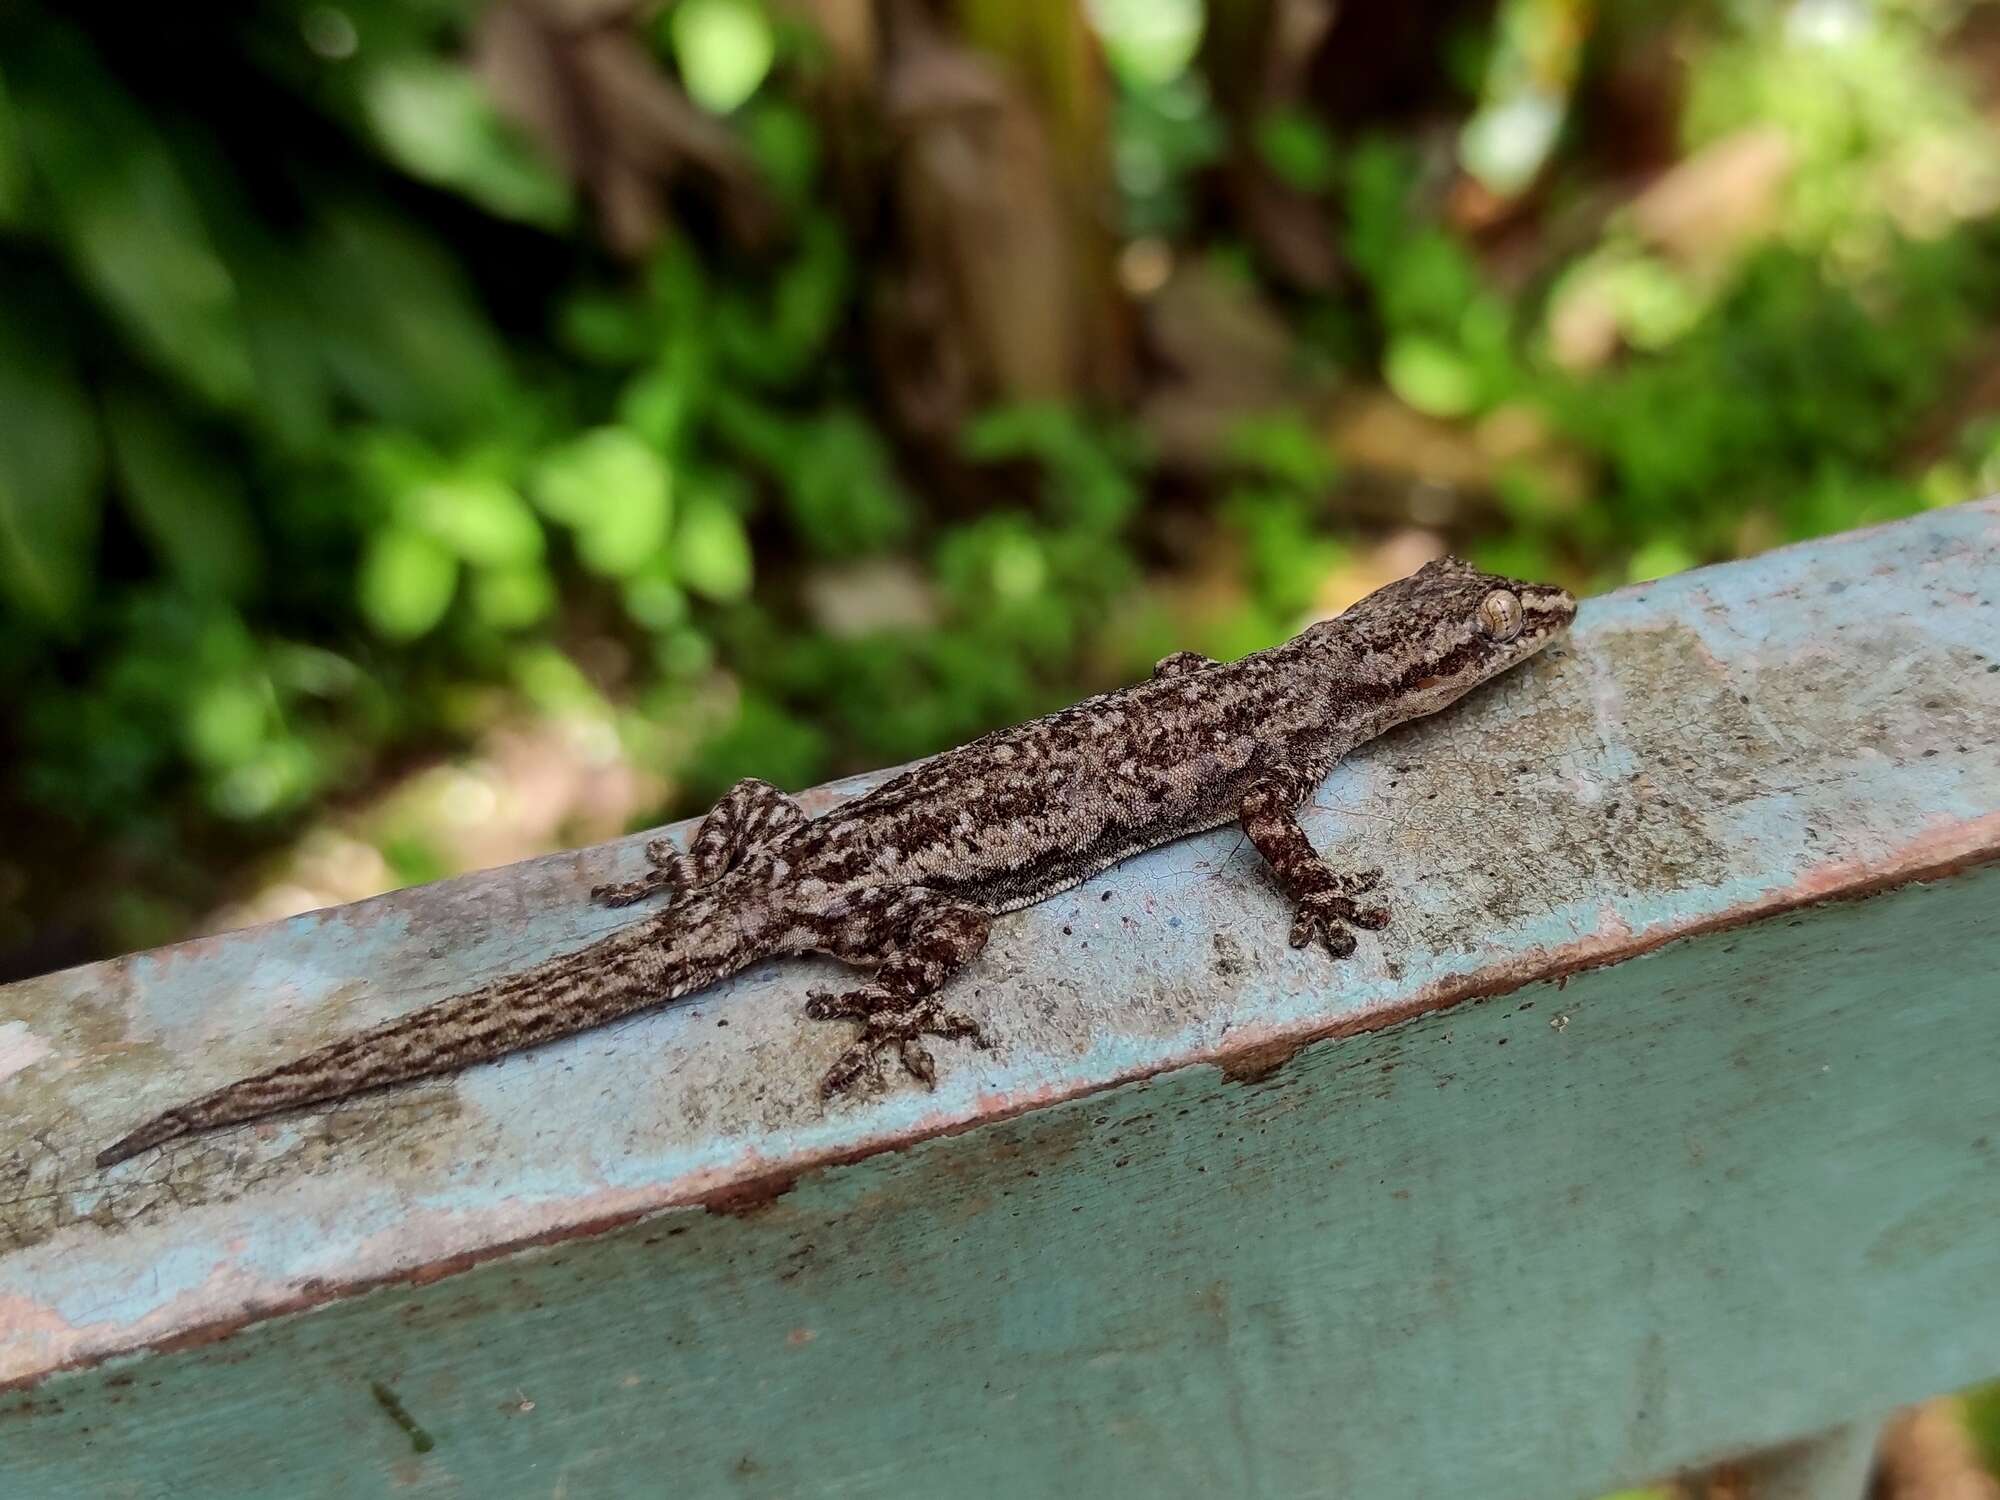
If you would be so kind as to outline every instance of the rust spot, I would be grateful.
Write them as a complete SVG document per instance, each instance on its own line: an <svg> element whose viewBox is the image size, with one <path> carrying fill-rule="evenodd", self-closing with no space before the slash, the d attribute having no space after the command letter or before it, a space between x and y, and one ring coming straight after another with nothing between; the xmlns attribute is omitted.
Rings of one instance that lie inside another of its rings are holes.
<svg viewBox="0 0 2000 1500"><path fill-rule="evenodd" d="M797 1173L780 1173L752 1179L716 1192L701 1200L700 1206L710 1213L740 1218L748 1217L767 1209L798 1185Z"/></svg>
<svg viewBox="0 0 2000 1500"><path fill-rule="evenodd" d="M1297 1055L1304 1044L1288 1039L1258 1044L1224 1056L1219 1065L1223 1076L1231 1082L1246 1085L1260 1084L1271 1078Z"/></svg>

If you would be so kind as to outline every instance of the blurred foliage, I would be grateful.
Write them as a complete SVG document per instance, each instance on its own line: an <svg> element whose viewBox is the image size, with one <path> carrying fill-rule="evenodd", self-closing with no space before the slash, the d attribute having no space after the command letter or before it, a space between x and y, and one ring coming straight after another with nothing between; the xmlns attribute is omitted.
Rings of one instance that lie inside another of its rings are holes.
<svg viewBox="0 0 2000 1500"><path fill-rule="evenodd" d="M1604 9L1576 0L1444 6L1418 46L1355 32L1287 32L1273 7L1115 1L963 15L1005 58L933 33L859 38L837 7L698 0L645 5L585 37L530 0L242 0L202 27L109 5L17 4L0 17L0 669L6 798L47 821L55 843L117 845L137 890L190 846L256 847L420 753L522 712L595 715L685 810L745 773L791 784L917 756L1136 674L1166 649L1251 650L1381 578L1380 544L1410 527L1509 570L1601 587L1965 497L2000 477L2000 422L1960 401L2000 298L1990 80L1953 60L1980 11L1940 0L1804 0ZM1419 423L1408 459L1339 440L1338 412L1375 400ZM993 203L967 210L923 172L995 139ZM1065 332L1066 308L1117 306L1067 367L1027 338ZM440 872L391 834L391 868ZM1162 415L1175 380L1202 421Z"/></svg>
<svg viewBox="0 0 2000 1500"><path fill-rule="evenodd" d="M862 8L796 0L651 0L581 25L550 0L237 0L191 27L178 11L25 0L0 10L0 756L0 948L33 946L35 919L79 933L25 960L47 964L169 938L214 898L225 870L435 750L521 717L580 723L669 790L653 816L692 809L744 774L790 786L915 757L1137 675L1178 646L1230 656L1268 644L1445 544L1508 572L1603 588L2000 489L1995 19L1971 0L1729 0L1611 7L1586 0L1423 0L1412 10L1164 0ZM367 834L384 879L430 880L456 867L426 830L385 817ZM1999 1428L1991 1389L1965 1406L1990 1461Z"/></svg>

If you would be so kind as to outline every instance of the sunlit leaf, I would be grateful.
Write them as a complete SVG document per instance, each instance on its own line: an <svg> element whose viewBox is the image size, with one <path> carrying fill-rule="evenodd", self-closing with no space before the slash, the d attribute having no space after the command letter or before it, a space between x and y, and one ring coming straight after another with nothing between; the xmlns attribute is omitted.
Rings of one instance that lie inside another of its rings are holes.
<svg viewBox="0 0 2000 1500"><path fill-rule="evenodd" d="M272 715L268 689L256 681L233 676L202 684L188 699L182 722L184 743L195 760L212 767L228 767L249 760L263 740Z"/></svg>
<svg viewBox="0 0 2000 1500"><path fill-rule="evenodd" d="M1200 0L1088 0L1087 13L1099 32L1112 65L1122 78L1139 85L1161 85L1184 74L1192 60L1202 36L1204 7Z"/></svg>
<svg viewBox="0 0 2000 1500"><path fill-rule="evenodd" d="M210 801L222 816L243 820L262 818L298 805L312 793L320 779L319 767L311 747L298 739L275 739L266 741L247 763L235 766L214 781L209 790Z"/></svg>
<svg viewBox="0 0 2000 1500"><path fill-rule="evenodd" d="M363 614L378 632L392 639L407 640L423 636L442 619L456 591L458 564L452 553L433 539L411 529L395 527L372 534L363 555L358 581L358 599Z"/></svg>
<svg viewBox="0 0 2000 1500"><path fill-rule="evenodd" d="M687 498L675 536L674 562L679 579L691 590L715 601L729 601L741 598L748 591L752 576L752 555L742 521L726 501L709 491Z"/></svg>
<svg viewBox="0 0 2000 1500"><path fill-rule="evenodd" d="M537 561L543 553L543 527L513 488L496 478L459 472L418 484L398 497L398 511L404 522L441 543L468 563L489 568L516 567Z"/></svg>
<svg viewBox="0 0 2000 1500"><path fill-rule="evenodd" d="M650 571L625 581L623 598L626 614L637 624L656 633L680 625L687 616L688 606L685 594L665 573Z"/></svg>
<svg viewBox="0 0 2000 1500"><path fill-rule="evenodd" d="M1414 409L1438 417L1457 417L1472 411L1479 403L1481 392L1477 373L1458 351L1440 341L1418 334L1404 334L1392 340L1384 358L1384 378L1397 396Z"/></svg>
<svg viewBox="0 0 2000 1500"><path fill-rule="evenodd" d="M757 0L679 0L669 18L669 33L684 87L697 103L717 114L727 114L748 100L769 73L775 49L771 24Z"/></svg>
<svg viewBox="0 0 2000 1500"><path fill-rule="evenodd" d="M536 468L531 487L535 501L545 513L575 529L579 554L593 570L614 576L630 576L652 560L664 547L672 514L671 474L661 456L633 433L619 426L599 427L547 454Z"/></svg>
<svg viewBox="0 0 2000 1500"><path fill-rule="evenodd" d="M198 592L229 597L240 596L254 583L259 571L259 546L242 477L217 451L167 410L160 394L120 384L104 392L103 409L118 489L127 511L169 571Z"/></svg>
<svg viewBox="0 0 2000 1500"><path fill-rule="evenodd" d="M1674 574L1696 566L1700 559L1678 541L1669 537L1659 537L1646 542L1632 557L1628 566L1628 581L1638 583Z"/></svg>
<svg viewBox="0 0 2000 1500"><path fill-rule="evenodd" d="M661 452L675 451L685 432L697 399L692 383L673 363L660 363L639 371L627 383L618 398L617 413L619 424L638 435Z"/></svg>
<svg viewBox="0 0 2000 1500"><path fill-rule="evenodd" d="M570 190L558 174L526 145L498 114L480 84L462 67L428 55L400 54L367 74L360 92L367 120L387 154L414 176L455 189L499 215L550 228L562 227L571 212Z"/></svg>
<svg viewBox="0 0 2000 1500"><path fill-rule="evenodd" d="M536 564L482 570L473 576L471 594L474 611L484 623L496 629L507 630L519 629L538 623L549 615L555 604L554 584L546 569Z"/></svg>
<svg viewBox="0 0 2000 1500"><path fill-rule="evenodd" d="M47 326L29 322L30 312L0 296L0 594L26 617L57 625L73 623L88 593L99 521L102 456L97 425L66 348Z"/></svg>
<svg viewBox="0 0 2000 1500"><path fill-rule="evenodd" d="M56 24L44 24L31 29L32 42L7 61L21 137L55 213L63 242L82 279L154 361L218 405L238 405L252 390L251 366L229 270L217 254L175 161L144 113L102 66L82 36Z"/></svg>

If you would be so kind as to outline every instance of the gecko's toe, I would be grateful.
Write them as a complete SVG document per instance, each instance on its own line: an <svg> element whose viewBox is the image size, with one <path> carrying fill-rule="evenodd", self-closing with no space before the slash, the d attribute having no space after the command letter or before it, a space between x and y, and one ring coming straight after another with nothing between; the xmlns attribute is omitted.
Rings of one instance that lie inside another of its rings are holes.
<svg viewBox="0 0 2000 1500"><path fill-rule="evenodd" d="M1353 929L1376 931L1388 924L1389 914L1382 908L1357 906L1343 881L1342 886L1316 892L1303 898L1297 905L1290 934L1290 944L1295 948L1304 948L1317 936L1330 956L1339 959L1349 957L1357 949Z"/></svg>
<svg viewBox="0 0 2000 1500"><path fill-rule="evenodd" d="M981 1050L990 1050L992 1045L978 1022L960 1012L937 1008L929 1015L923 1028L926 1033L950 1040L966 1040Z"/></svg>
<svg viewBox="0 0 2000 1500"><path fill-rule="evenodd" d="M814 991L809 993L804 1007L805 1013L811 1019L824 1021L855 1018L864 1013L856 1004L852 992L838 994L826 991Z"/></svg>
<svg viewBox="0 0 2000 1500"><path fill-rule="evenodd" d="M1356 949L1357 941L1354 935L1344 927L1324 923L1320 930L1322 944L1329 956L1335 959L1344 959L1351 956Z"/></svg>
<svg viewBox="0 0 2000 1500"><path fill-rule="evenodd" d="M665 891L677 892L677 884L667 872L656 869L630 882L600 885L592 889L591 898L599 904L611 907L623 907L639 903Z"/></svg>
<svg viewBox="0 0 2000 1500"><path fill-rule="evenodd" d="M900 1061L907 1072L925 1085L926 1089L934 1090L936 1083L936 1062L929 1050L918 1037L912 1036L902 1040L899 1049Z"/></svg>
<svg viewBox="0 0 2000 1500"><path fill-rule="evenodd" d="M823 1075L820 1086L821 1097L829 1099L848 1092L858 1085L880 1086L881 1077L877 1045L865 1035L845 1049Z"/></svg>

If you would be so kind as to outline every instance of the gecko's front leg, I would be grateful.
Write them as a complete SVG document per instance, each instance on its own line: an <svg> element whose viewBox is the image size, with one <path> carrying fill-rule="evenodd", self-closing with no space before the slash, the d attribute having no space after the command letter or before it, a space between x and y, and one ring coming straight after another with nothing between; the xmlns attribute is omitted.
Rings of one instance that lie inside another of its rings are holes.
<svg viewBox="0 0 2000 1500"><path fill-rule="evenodd" d="M883 1059L893 1050L904 1068L930 1088L935 1083L935 1062L922 1039L925 1035L968 1040L982 1048L989 1046L976 1021L941 1004L935 993L985 948L992 920L985 911L921 890L900 891L847 917L832 937L830 948L843 962L878 965L870 983L837 995L821 992L808 997L807 1014L815 1019L860 1021L862 1034L831 1066L821 1082L822 1094L831 1097L865 1080L879 1084Z"/></svg>
<svg viewBox="0 0 2000 1500"><path fill-rule="evenodd" d="M1357 945L1351 928L1375 931L1389 924L1389 913L1382 907L1360 905L1356 899L1374 890L1380 881L1379 869L1340 875L1313 848L1294 816L1312 787L1300 773L1286 770L1264 775L1247 790L1240 805L1243 829L1268 863L1278 883L1296 905L1289 941L1292 947L1304 947L1317 932L1329 954L1337 958L1349 956Z"/></svg>

